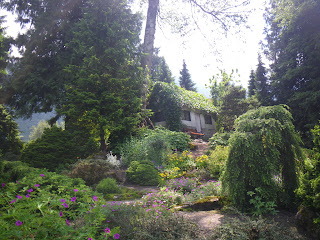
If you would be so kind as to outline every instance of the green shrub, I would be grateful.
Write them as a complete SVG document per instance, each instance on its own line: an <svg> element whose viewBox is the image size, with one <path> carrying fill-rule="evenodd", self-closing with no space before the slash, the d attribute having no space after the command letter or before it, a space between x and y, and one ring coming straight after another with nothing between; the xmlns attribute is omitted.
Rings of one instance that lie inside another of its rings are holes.
<svg viewBox="0 0 320 240"><path fill-rule="evenodd" d="M218 146L226 146L228 145L228 141L231 135L231 132L221 133L218 132L214 134L209 140L210 145L213 150Z"/></svg>
<svg viewBox="0 0 320 240"><path fill-rule="evenodd" d="M121 192L121 190L117 183L115 179L111 178L106 178L102 180L101 180L96 187L96 191L100 193L106 194L119 193Z"/></svg>
<svg viewBox="0 0 320 240"><path fill-rule="evenodd" d="M227 146L223 146L219 145L210 153L206 162L207 162L207 170L210 174L211 177L215 178L219 178L222 173L226 162L228 158L229 151L229 147Z"/></svg>
<svg viewBox="0 0 320 240"><path fill-rule="evenodd" d="M81 179L74 179L44 170L30 168L24 177L18 179L18 182L6 182L5 186L0 189L0 239L86 239L90 238L97 239L105 239L105 236L110 237L119 232L118 228L113 228L106 222L102 211L103 207L101 202L102 196L93 192L89 187L85 186ZM111 229L109 234L104 231L108 226Z"/></svg>
<svg viewBox="0 0 320 240"><path fill-rule="evenodd" d="M126 172L126 176L128 181L134 183L136 183L140 185L158 185L160 179L158 171L157 171L152 163L148 161L144 161L140 162L136 161L132 161L134 162L131 162L130 166Z"/></svg>
<svg viewBox="0 0 320 240"><path fill-rule="evenodd" d="M26 163L18 161L0 161L0 181L5 182L14 182L24 177L32 168L29 167Z"/></svg>
<svg viewBox="0 0 320 240"><path fill-rule="evenodd" d="M45 129L43 135L39 138L27 144L23 150L21 157L21 161L28 163L31 166L39 168L47 168L48 170L55 171L58 167L73 163L77 160L77 149L75 144L72 140L72 136L71 136L65 131L58 127L54 126L50 128Z"/></svg>
<svg viewBox="0 0 320 240"><path fill-rule="evenodd" d="M172 152L172 150L184 151L184 150L188 149L188 144L190 141L190 136L182 132L176 132L165 129L166 128L156 127L155 130L152 130L144 128L139 131L138 135L127 142L120 147L120 151L125 165L129 165L133 161L140 161L147 160L152 161L158 165L162 164L162 163L166 158L168 154Z"/></svg>
<svg viewBox="0 0 320 240"><path fill-rule="evenodd" d="M85 159L87 160L80 160L71 166L71 170L65 174L73 178L79 178L83 179L86 183L87 185L91 186L98 183L102 180L107 177L109 172L113 169L113 166L109 163L107 161L103 160Z"/></svg>
<svg viewBox="0 0 320 240"><path fill-rule="evenodd" d="M301 141L299 137L296 133L292 121L292 116L285 106L260 107L256 110L249 111L237 119L235 125L236 128L229 141L230 150L222 178L223 188L228 194L234 205L242 209L250 208L248 192L260 187L264 194L265 201L277 202L278 193L282 193L289 204L293 204L295 199L294 192L297 186L296 165L296 159L302 156L300 148ZM279 176L281 180L281 186L274 179L275 176Z"/></svg>

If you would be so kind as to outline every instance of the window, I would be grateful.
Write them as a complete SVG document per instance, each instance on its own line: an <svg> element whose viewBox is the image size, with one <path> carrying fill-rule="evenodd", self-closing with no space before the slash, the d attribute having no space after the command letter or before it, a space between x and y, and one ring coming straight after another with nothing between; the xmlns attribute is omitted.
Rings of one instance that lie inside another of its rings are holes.
<svg viewBox="0 0 320 240"><path fill-rule="evenodd" d="M183 112L183 116L182 120L191 121L191 116L190 111L188 111L184 110Z"/></svg>
<svg viewBox="0 0 320 240"><path fill-rule="evenodd" d="M204 115L205 123L205 124L212 125L212 119L210 115Z"/></svg>

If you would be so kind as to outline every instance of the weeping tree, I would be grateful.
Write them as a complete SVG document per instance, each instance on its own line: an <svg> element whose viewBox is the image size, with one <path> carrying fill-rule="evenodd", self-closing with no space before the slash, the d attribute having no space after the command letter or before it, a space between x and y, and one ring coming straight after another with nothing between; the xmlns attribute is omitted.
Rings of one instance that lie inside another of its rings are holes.
<svg viewBox="0 0 320 240"><path fill-rule="evenodd" d="M261 107L256 110L252 110L242 115L236 120L234 133L229 140L230 147L230 151L226 166L225 171L222 177L223 183L223 188L229 195L233 203L238 207L243 210L249 207L249 197L247 193L250 191L254 191L259 188L262 199L266 201L275 201L279 200L281 204L288 205L293 202L294 196L294 191L297 187L297 181L296 170L297 164L296 159L302 158L299 146L301 141L299 137L295 132L292 122L292 116L287 107L283 105L268 107ZM282 198L278 198L281 194Z"/></svg>

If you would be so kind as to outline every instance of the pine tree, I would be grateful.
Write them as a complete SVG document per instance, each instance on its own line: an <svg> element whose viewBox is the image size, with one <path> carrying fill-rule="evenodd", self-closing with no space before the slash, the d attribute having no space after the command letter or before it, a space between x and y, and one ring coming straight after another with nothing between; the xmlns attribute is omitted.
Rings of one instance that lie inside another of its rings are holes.
<svg viewBox="0 0 320 240"><path fill-rule="evenodd" d="M258 99L263 106L266 106L271 102L269 101L270 97L269 92L268 79L266 75L267 75L267 71L262 61L261 56L259 53L258 59L258 63L255 75L255 82L256 94Z"/></svg>
<svg viewBox="0 0 320 240"><path fill-rule="evenodd" d="M184 59L183 62L183 67L181 71L180 72L180 80L179 82L181 87L186 89L187 90L193 91L197 92L196 91L195 83L191 81L191 76L187 67Z"/></svg>
<svg viewBox="0 0 320 240"><path fill-rule="evenodd" d="M251 70L250 76L249 79L250 77L248 88L248 96L251 97L254 95L255 95L256 86L255 85L255 75L254 70Z"/></svg>

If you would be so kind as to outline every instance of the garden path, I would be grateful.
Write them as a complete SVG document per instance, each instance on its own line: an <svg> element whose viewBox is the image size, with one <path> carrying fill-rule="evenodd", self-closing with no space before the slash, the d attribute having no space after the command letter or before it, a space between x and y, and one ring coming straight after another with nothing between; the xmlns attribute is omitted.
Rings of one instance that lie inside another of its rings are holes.
<svg viewBox="0 0 320 240"><path fill-rule="evenodd" d="M195 160L198 157L203 155L207 153L207 152L210 148L209 143L201 139L195 139L194 141L193 139L192 145L193 143L196 147L192 150L191 151L194 158Z"/></svg>

